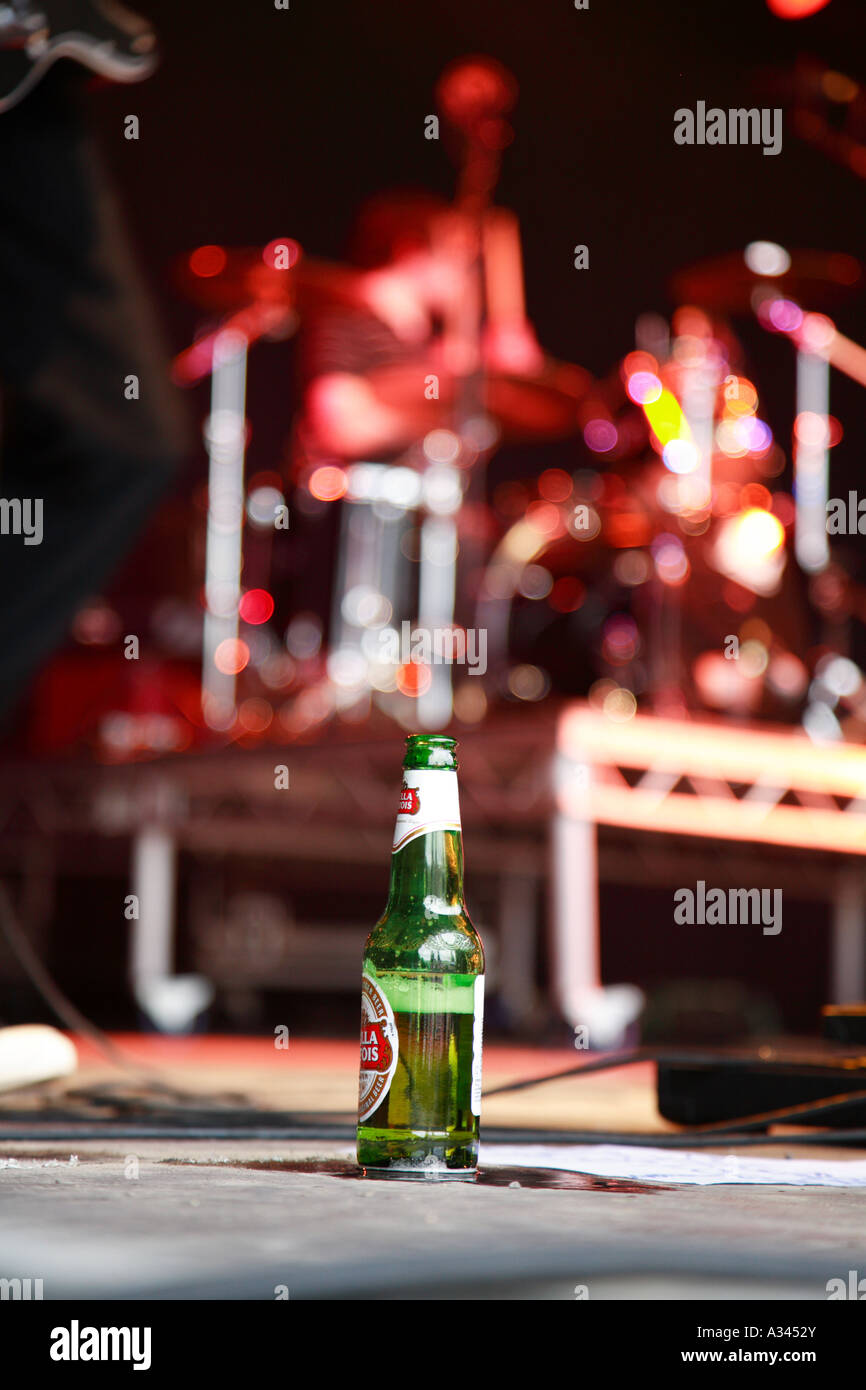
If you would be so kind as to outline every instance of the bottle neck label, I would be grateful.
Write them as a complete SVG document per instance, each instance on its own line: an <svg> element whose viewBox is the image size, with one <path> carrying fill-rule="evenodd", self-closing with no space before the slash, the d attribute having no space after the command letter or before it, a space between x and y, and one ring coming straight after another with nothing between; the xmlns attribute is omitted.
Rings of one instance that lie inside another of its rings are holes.
<svg viewBox="0 0 866 1390"><path fill-rule="evenodd" d="M392 849L392 853L396 853L411 841L422 835L443 830L461 831L457 776L455 771L423 769L404 769Z"/></svg>

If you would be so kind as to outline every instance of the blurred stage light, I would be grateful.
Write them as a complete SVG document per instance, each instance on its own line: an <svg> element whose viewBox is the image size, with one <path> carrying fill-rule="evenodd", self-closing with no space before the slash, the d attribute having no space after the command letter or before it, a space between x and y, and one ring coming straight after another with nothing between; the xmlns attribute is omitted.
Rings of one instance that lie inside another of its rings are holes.
<svg viewBox="0 0 866 1390"><path fill-rule="evenodd" d="M534 702L544 698L550 688L550 682L548 677L539 667L529 664L522 664L513 668L508 677L508 689L518 699L525 701Z"/></svg>
<svg viewBox="0 0 866 1390"><path fill-rule="evenodd" d="M604 419L593 419L586 424L583 431L584 440L588 448L594 452L601 453L608 452L614 448L618 441L618 431L612 422Z"/></svg>
<svg viewBox="0 0 866 1390"><path fill-rule="evenodd" d="M259 588L246 591L241 597L238 607L239 614L242 620L251 625L259 625L268 621L274 612L274 600L268 591Z"/></svg>
<svg viewBox="0 0 866 1390"><path fill-rule="evenodd" d="M566 576L556 580L548 597L549 604L556 611L562 613L568 613L576 611L584 601L586 591L584 586L578 578L570 576Z"/></svg>
<svg viewBox="0 0 866 1390"><path fill-rule="evenodd" d="M626 385L627 393L631 400L640 405L645 406L659 400L663 392L662 384L658 376L651 372L643 371L638 371L629 376Z"/></svg>
<svg viewBox="0 0 866 1390"><path fill-rule="evenodd" d="M819 701L814 701L808 705L802 716L802 723L806 732L813 742L820 743L841 741L843 737L841 727L832 710L829 706Z"/></svg>
<svg viewBox="0 0 866 1390"><path fill-rule="evenodd" d="M536 501L529 504L526 513L526 520L533 529L545 535L553 535L561 529L561 515L558 507L552 503L544 501Z"/></svg>
<svg viewBox="0 0 866 1390"><path fill-rule="evenodd" d="M347 690L360 688L365 682L367 673L367 662L361 652L353 648L341 648L328 655L327 664L328 676L335 685Z"/></svg>
<svg viewBox="0 0 866 1390"><path fill-rule="evenodd" d="M238 723L248 733L259 734L265 732L273 721L273 710L269 702L256 696L243 701L238 710Z"/></svg>
<svg viewBox="0 0 866 1390"><path fill-rule="evenodd" d="M314 613L303 613L296 616L288 625L285 636L286 648L292 656L301 660L311 658L318 653L322 640L322 623Z"/></svg>
<svg viewBox="0 0 866 1390"><path fill-rule="evenodd" d="M800 329L804 319L804 314L801 308L793 301L783 298L770 299L765 305L761 317L766 318L771 326L781 332L792 333Z"/></svg>
<svg viewBox="0 0 866 1390"><path fill-rule="evenodd" d="M784 19L795 20L811 16L819 11L829 4L829 0L767 0L768 7L773 14Z"/></svg>
<svg viewBox="0 0 866 1390"><path fill-rule="evenodd" d="M748 673L741 669L739 661L727 659L719 650L700 653L693 665L692 672L696 687L703 703L711 708L742 714L750 713L759 703L761 691L760 683L748 678Z"/></svg>
<svg viewBox="0 0 866 1390"><path fill-rule="evenodd" d="M637 702L635 696L630 690L620 687L616 687L605 695L602 707L605 716L615 722L625 722L633 717L637 710Z"/></svg>
<svg viewBox="0 0 866 1390"><path fill-rule="evenodd" d="M246 510L249 521L259 529L273 529L278 508L285 505L285 496L279 489L271 485L255 486L248 493Z"/></svg>
<svg viewBox="0 0 866 1390"><path fill-rule="evenodd" d="M736 543L740 550L744 560L769 558L774 552L784 545L785 537L784 529L777 517L762 508L751 508L735 519L736 535Z"/></svg>
<svg viewBox="0 0 866 1390"><path fill-rule="evenodd" d="M192 273L199 278L210 278L221 273L227 262L227 256L225 250L219 245L206 245L198 248L189 255L189 266Z"/></svg>
<svg viewBox="0 0 866 1390"><path fill-rule="evenodd" d="M681 542L676 536L664 533L655 539L651 547L658 576L665 584L675 587L684 583L690 572L690 565Z"/></svg>
<svg viewBox="0 0 866 1390"><path fill-rule="evenodd" d="M396 675L396 686L401 693L411 698L418 698L424 694L430 689L432 682L432 670L427 664L410 661L398 667Z"/></svg>
<svg viewBox="0 0 866 1390"><path fill-rule="evenodd" d="M831 448L838 444L843 436L842 425L836 417L822 415L815 412L805 411L797 416L794 423L794 436L798 444L816 448Z"/></svg>
<svg viewBox="0 0 866 1390"><path fill-rule="evenodd" d="M785 532L780 520L772 513L759 507L752 507L724 521L719 529L711 560L719 571L753 592L768 596L776 592L785 565Z"/></svg>
<svg viewBox="0 0 866 1390"><path fill-rule="evenodd" d="M784 698L793 699L802 696L808 685L808 672L804 664L792 653L782 653L771 658L768 668L767 677L768 683L775 692Z"/></svg>
<svg viewBox="0 0 866 1390"><path fill-rule="evenodd" d="M538 489L541 497L550 502L561 503L565 501L571 496L573 489L572 479L568 473L561 469L547 469L541 475L538 481Z"/></svg>
<svg viewBox="0 0 866 1390"><path fill-rule="evenodd" d="M460 438L452 431L445 429L435 429L427 434L424 439L422 445L423 452L428 460L433 463L445 464L455 462L460 452Z"/></svg>
<svg viewBox="0 0 866 1390"><path fill-rule="evenodd" d="M754 384L744 377L730 377L725 381L724 394L724 406L725 414L736 417L753 415L757 407L758 394Z"/></svg>
<svg viewBox="0 0 866 1390"><path fill-rule="evenodd" d="M614 575L618 582L628 587L636 587L645 582L651 573L651 565L645 551L641 550L630 549L617 556L614 562Z"/></svg>
<svg viewBox="0 0 866 1390"><path fill-rule="evenodd" d="M545 598L551 591L553 587L553 580L549 571L542 566L535 564L526 565L519 582L518 590L521 595L531 600L539 600Z"/></svg>
<svg viewBox="0 0 866 1390"><path fill-rule="evenodd" d="M480 722L484 717L487 711L487 698L480 682L473 680L468 680L459 685L454 695L454 710L456 718L463 723L472 724Z"/></svg>
<svg viewBox="0 0 866 1390"><path fill-rule="evenodd" d="M790 268L791 258L788 252L779 244L767 241L754 241L745 248L744 257L747 266L752 273L765 277L784 275Z"/></svg>
<svg viewBox="0 0 866 1390"><path fill-rule="evenodd" d="M668 441L664 446L662 452L662 458L665 465L671 472L678 474L685 474L693 472L699 465L700 459L698 451L694 444L689 440L675 438Z"/></svg>
<svg viewBox="0 0 866 1390"><path fill-rule="evenodd" d="M659 395L643 403L644 413L658 443L663 447L674 439L691 441L692 436L690 427L678 400L670 390L662 389Z"/></svg>
<svg viewBox="0 0 866 1390"><path fill-rule="evenodd" d="M285 653L278 652L267 657L262 663L259 669L259 674L262 681L269 689L284 689L292 683L296 673L296 665L292 657Z"/></svg>
<svg viewBox="0 0 866 1390"><path fill-rule="evenodd" d="M335 465L326 465L318 468L314 471L309 480L308 487L311 494L319 500L328 502L337 500L343 497L347 490L348 482L345 470Z"/></svg>
<svg viewBox="0 0 866 1390"><path fill-rule="evenodd" d="M624 665L633 660L640 648L640 639L636 623L629 615L617 614L607 620L603 628L602 655L605 661L612 665Z"/></svg>
<svg viewBox="0 0 866 1390"><path fill-rule="evenodd" d="M836 334L835 325L831 319L825 315L816 313L809 313L804 316L800 330L798 346L804 351L819 355L830 346Z"/></svg>
<svg viewBox="0 0 866 1390"><path fill-rule="evenodd" d="M857 693L863 684L863 674L855 662L847 658L833 654L820 660L816 667L816 673L829 692L837 698L847 698Z"/></svg>
<svg viewBox="0 0 866 1390"><path fill-rule="evenodd" d="M213 660L217 670L226 675L237 675L248 665L250 657L250 651L246 642L241 639L227 638L220 642L215 649Z"/></svg>

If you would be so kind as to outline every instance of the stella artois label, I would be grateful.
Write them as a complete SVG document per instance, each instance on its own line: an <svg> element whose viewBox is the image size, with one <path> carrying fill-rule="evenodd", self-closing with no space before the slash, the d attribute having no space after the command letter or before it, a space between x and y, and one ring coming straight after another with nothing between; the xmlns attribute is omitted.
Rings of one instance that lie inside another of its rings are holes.
<svg viewBox="0 0 866 1390"><path fill-rule="evenodd" d="M392 1009L381 987L365 973L362 978L359 1100L359 1121L363 1122L375 1111L388 1094L398 1061L398 1045L397 1030Z"/></svg>
<svg viewBox="0 0 866 1390"><path fill-rule="evenodd" d="M422 835L439 830L461 830L457 778L456 772L450 770L405 769L403 775L392 852L396 853L412 840Z"/></svg>

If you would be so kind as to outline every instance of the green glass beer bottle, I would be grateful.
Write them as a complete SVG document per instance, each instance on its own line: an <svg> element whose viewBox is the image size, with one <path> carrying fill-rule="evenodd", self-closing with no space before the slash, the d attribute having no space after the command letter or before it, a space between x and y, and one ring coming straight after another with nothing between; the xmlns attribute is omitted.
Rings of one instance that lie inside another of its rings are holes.
<svg viewBox="0 0 866 1390"><path fill-rule="evenodd" d="M473 1178L476 1173L480 1108L484 951L463 903L463 867L455 740L441 735L410 735L407 745L393 847L389 897L385 911L366 942L363 965L357 1162L372 1176L428 1179Z"/></svg>

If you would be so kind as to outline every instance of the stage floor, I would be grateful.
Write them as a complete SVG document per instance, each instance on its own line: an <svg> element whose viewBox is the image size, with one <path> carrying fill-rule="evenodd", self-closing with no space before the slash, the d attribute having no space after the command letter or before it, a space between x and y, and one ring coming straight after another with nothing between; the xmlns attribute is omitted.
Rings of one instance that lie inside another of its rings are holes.
<svg viewBox="0 0 866 1390"><path fill-rule="evenodd" d="M580 1178L568 1188L538 1188L505 1173L506 1185L377 1181L356 1176L351 1143L267 1138L171 1139L114 1137L109 1124L101 1138L74 1142L0 1138L3 1275L43 1279L45 1298L275 1299L366 1298L603 1299L767 1298L826 1299L826 1281L866 1269L862 1189L747 1186L655 1186ZM166 1081L200 1098L243 1094L282 1111L350 1112L354 1105L356 1044L294 1040L281 1055L268 1040L208 1039L173 1040L133 1038L119 1040ZM553 1084L539 1091L491 1100L484 1110L487 1123L651 1130L655 1110L650 1067ZM486 1085L567 1066L574 1052L488 1047L485 1054ZM54 1095L119 1077L84 1047L81 1072ZM0 1134L14 1103L10 1093L0 1109ZM794 1139L782 1152L815 1157ZM24 1093L17 1093L14 1110L21 1115Z"/></svg>

